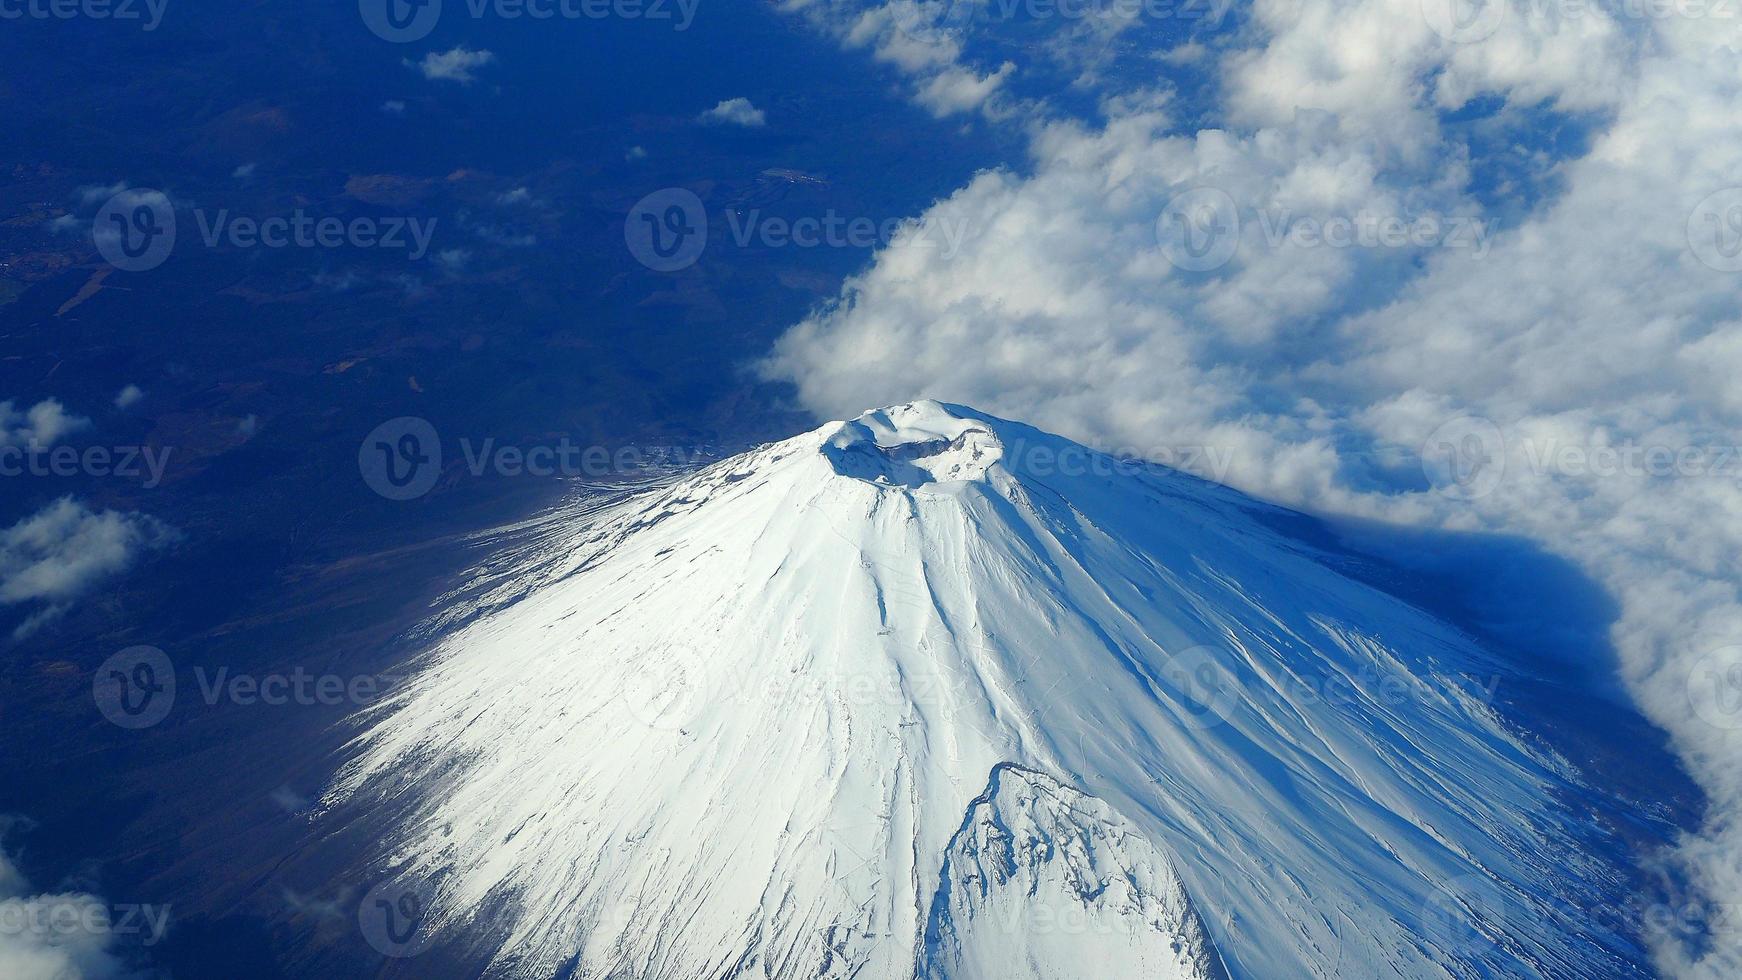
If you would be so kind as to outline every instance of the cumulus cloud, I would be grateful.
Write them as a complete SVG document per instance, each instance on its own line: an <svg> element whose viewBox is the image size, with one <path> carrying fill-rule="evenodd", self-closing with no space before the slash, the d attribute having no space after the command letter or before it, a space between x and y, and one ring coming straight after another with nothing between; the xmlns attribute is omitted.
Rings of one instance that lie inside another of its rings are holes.
<svg viewBox="0 0 1742 980"><path fill-rule="evenodd" d="M26 411L20 412L11 400L0 402L0 448L17 447L33 450L47 449L68 436L90 427L91 423L89 419L70 414L58 400L50 398L39 402Z"/></svg>
<svg viewBox="0 0 1742 980"><path fill-rule="evenodd" d="M99 584L127 570L142 554L172 545L179 535L172 529L147 515L110 510L94 511L68 497L55 502L0 532L0 607L33 603L41 607L15 629L15 639L31 632L67 611L74 602Z"/></svg>
<svg viewBox="0 0 1742 980"><path fill-rule="evenodd" d="M1248 46L1219 52L1219 128L1182 131L1162 98L1107 98L1097 121L1055 118L1034 127L1025 174L986 172L931 209L846 285L838 302L793 327L763 366L766 376L793 382L804 405L831 418L921 396L966 402L1101 445L1163 455L1178 447L1217 447L1232 468L1215 475L1258 495L1313 510L1407 523L1524 533L1581 565L1616 596L1621 612L1613 634L1626 680L1647 714L1666 729L1713 804L1709 825L1680 851L1687 870L1714 903L1742 904L1742 721L1733 710L1742 664L1742 473L1733 446L1742 427L1741 192L1742 26L1735 17L1630 17L1620 8L1499 5L1493 23L1435 20L1436 4L1413 0L1259 1ZM1730 918L1700 950L1660 944L1659 965L1672 975L1720 977L1742 974L1742 925ZM1495 486L1446 483L1430 463L1448 445L1463 447L1478 422ZM1533 119L1591 131L1572 159L1530 147ZM920 247L928 224L967 230L953 258ZM1518 163L1556 190L1527 200L1509 192ZM1458 126L1450 111L1484 114L1481 127Z"/></svg>
<svg viewBox="0 0 1742 980"><path fill-rule="evenodd" d="M114 406L124 409L136 404L144 398L144 391L137 384L126 384L114 398Z"/></svg>
<svg viewBox="0 0 1742 980"><path fill-rule="evenodd" d="M469 84L476 79L476 70L495 61L497 57L490 50L471 50L461 45L444 52L429 52L416 66L427 80L453 81L462 84ZM391 111L403 111L403 103L399 103L399 108ZM395 105L390 101L387 106Z"/></svg>
<svg viewBox="0 0 1742 980"><path fill-rule="evenodd" d="M738 97L721 101L716 106L700 115L700 120L706 123L734 125L752 128L759 128L766 125L766 116L764 112L753 105L748 98Z"/></svg>
<svg viewBox="0 0 1742 980"><path fill-rule="evenodd" d="M116 980L133 975L117 945L112 912L99 897L72 888L56 893L36 893L5 851L0 850L0 922L9 926L0 930L0 976L13 980ZM14 828L28 829L28 822L0 815L0 844Z"/></svg>
<svg viewBox="0 0 1742 980"><path fill-rule="evenodd" d="M916 100L939 118L979 109L1015 70L1014 63L1005 62L1000 68L985 75L976 74L972 69L952 68L932 76L920 86L915 96Z"/></svg>

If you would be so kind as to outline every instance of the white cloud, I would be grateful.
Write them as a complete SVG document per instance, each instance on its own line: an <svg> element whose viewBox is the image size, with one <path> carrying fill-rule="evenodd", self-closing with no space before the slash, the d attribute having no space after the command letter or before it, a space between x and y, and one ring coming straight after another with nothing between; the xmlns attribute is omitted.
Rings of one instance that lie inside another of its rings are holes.
<svg viewBox="0 0 1742 980"><path fill-rule="evenodd" d="M734 125L757 129L766 125L766 114L755 106L746 98L738 97L721 101L713 108L701 114L700 120L709 123Z"/></svg>
<svg viewBox="0 0 1742 980"><path fill-rule="evenodd" d="M50 398L37 403L26 412L17 411L12 400L0 402L0 448L17 447L39 450L49 448L69 435L91 427L90 419L69 414L58 400Z"/></svg>
<svg viewBox="0 0 1742 980"><path fill-rule="evenodd" d="M144 392L137 384L126 384L116 396L113 404L118 408L124 409L136 404L144 398Z"/></svg>
<svg viewBox="0 0 1742 980"><path fill-rule="evenodd" d="M1713 902L1742 905L1742 727L1715 716L1713 683L1742 671L1742 468L1648 479L1539 465L1545 446L1710 448L1710 464L1742 435L1740 273L1716 270L1742 233L1742 193L1722 209L1701 201L1742 183L1742 74L1736 70L1742 35L1736 18L1676 16L1619 21L1597 7L1511 7L1491 37L1460 43L1433 31L1418 0L1341 3L1263 0L1253 8L1256 45L1221 57L1224 128L1182 134L1160 100L1109 100L1110 118L1098 127L1057 120L1035 127L1028 176L986 172L926 212L924 223L968 229L958 254L947 261L903 235L847 286L839 303L808 318L780 340L766 373L796 383L802 403L832 418L921 396L965 402L1106 446L1164 453L1168 447L1213 446L1232 456L1229 483L1291 505L1402 522L1525 534L1578 563L1616 596L1622 613L1613 633L1625 678L1647 714L1666 729L1714 805L1709 826L1680 851L1685 866ZM1273 237L1274 225L1354 217L1494 221L1472 189L1483 160L1439 115L1485 94L1504 101L1486 131L1527 130L1531 112L1596 112L1589 152L1571 162L1521 156L1558 190L1488 232L1485 247L1329 247ZM1493 493L1467 502L1420 486L1415 459L1436 427L1466 413L1493 419L1505 435L1506 477ZM1240 218L1237 250L1227 265L1206 273L1181 272L1158 241L1157 222L1178 194L1203 186L1228 194ZM1672 975L1718 977L1742 974L1742 925L1730 917L1703 951L1660 945L1660 966Z"/></svg>
<svg viewBox="0 0 1742 980"><path fill-rule="evenodd" d="M487 50L471 50L461 45L444 52L430 52L416 65L426 79L452 81L468 85L475 80L475 70L496 61L494 53ZM402 103L400 109L388 111L396 112L404 110Z"/></svg>
<svg viewBox="0 0 1742 980"><path fill-rule="evenodd" d="M381 106L381 111L390 115L403 115L406 109L406 103L401 100L385 100Z"/></svg>
<svg viewBox="0 0 1742 980"><path fill-rule="evenodd" d="M1015 70L1014 63L1005 62L998 70L982 76L966 68L954 68L938 73L921 85L915 97L918 102L939 118L975 110L981 107Z"/></svg>
<svg viewBox="0 0 1742 980"><path fill-rule="evenodd" d="M69 497L55 502L0 532L0 606L34 603L44 604L16 631L25 635L66 611L72 603L99 584L129 569L141 554L168 546L179 537L174 530L147 515L109 510L94 512Z"/></svg>
<svg viewBox="0 0 1742 980"><path fill-rule="evenodd" d="M114 980L132 975L116 945L111 914L102 899L78 889L55 893L36 893L5 852L0 850L0 921L15 925L0 931L0 976L12 980ZM29 824L12 817L0 817L0 844L11 829Z"/></svg>

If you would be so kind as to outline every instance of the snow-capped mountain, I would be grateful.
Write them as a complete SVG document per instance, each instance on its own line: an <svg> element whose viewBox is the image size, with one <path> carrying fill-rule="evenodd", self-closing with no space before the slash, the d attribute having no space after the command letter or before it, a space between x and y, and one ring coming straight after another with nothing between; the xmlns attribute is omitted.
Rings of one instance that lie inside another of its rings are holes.
<svg viewBox="0 0 1742 980"><path fill-rule="evenodd" d="M381 867L396 889L416 889L418 942L480 943L491 974L515 977L1205 978L1642 975L1644 955L1602 918L1576 914L1621 887L1568 802L1585 792L1572 766L1512 732L1488 706L1497 659L1459 631L1334 569L1283 530L1284 515L1196 479L1107 457L1051 435L959 407L923 401L832 424L593 510L478 591L396 697L374 710L325 802L330 819L352 808L396 815Z"/></svg>

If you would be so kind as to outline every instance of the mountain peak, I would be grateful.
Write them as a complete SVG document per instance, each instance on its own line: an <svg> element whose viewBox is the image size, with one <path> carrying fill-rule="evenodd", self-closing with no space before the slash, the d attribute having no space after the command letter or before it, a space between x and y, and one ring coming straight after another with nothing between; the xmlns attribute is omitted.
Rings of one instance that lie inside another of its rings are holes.
<svg viewBox="0 0 1742 980"><path fill-rule="evenodd" d="M940 483L984 482L990 470L1004 457L1004 445L991 425L971 412L929 399L867 412L852 420L840 423L821 448L838 474L878 484L914 488Z"/></svg>
<svg viewBox="0 0 1742 980"><path fill-rule="evenodd" d="M1076 462L1107 459L1067 440L957 406L919 402L866 413L581 512L453 610L427 664L375 713L326 803L394 813L383 847L424 901L429 929L462 931L485 909L510 908L512 927L488 938L491 976L668 979L710 976L967 980L1021 976L1288 977L1471 975L1591 975L1590 964L1638 962L1631 937L1553 909L1588 906L1615 870L1588 854L1586 828L1556 801L1582 792L1559 761L1512 734L1477 681L1496 661L1465 634L1341 572L1224 490L1157 470L1077 472Z"/></svg>

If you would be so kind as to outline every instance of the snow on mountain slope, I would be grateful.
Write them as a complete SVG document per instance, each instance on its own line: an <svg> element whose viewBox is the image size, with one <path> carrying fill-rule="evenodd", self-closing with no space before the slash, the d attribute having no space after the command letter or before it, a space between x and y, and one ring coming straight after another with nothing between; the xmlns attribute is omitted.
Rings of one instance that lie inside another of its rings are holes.
<svg viewBox="0 0 1742 980"><path fill-rule="evenodd" d="M1018 424L927 401L864 415L741 456L586 515L458 611L415 676L371 714L325 806L396 817L383 861L393 880L422 894L428 941L469 935L485 943L492 975L520 977L985 977L1142 976L1237 976L1643 976L1636 942L1568 909L1587 908L1621 886L1564 800L1584 792L1568 765L1511 735L1485 703L1495 661L1461 633L1330 568L1264 520L1266 508L1169 470L1133 467Z"/></svg>
<svg viewBox="0 0 1742 980"><path fill-rule="evenodd" d="M1214 948L1169 859L1103 803L1038 772L1003 763L994 769L989 790L970 805L966 822L948 848L939 891L932 903L926 934L924 977L981 980L1141 977L1150 980L1203 980L1226 977Z"/></svg>

